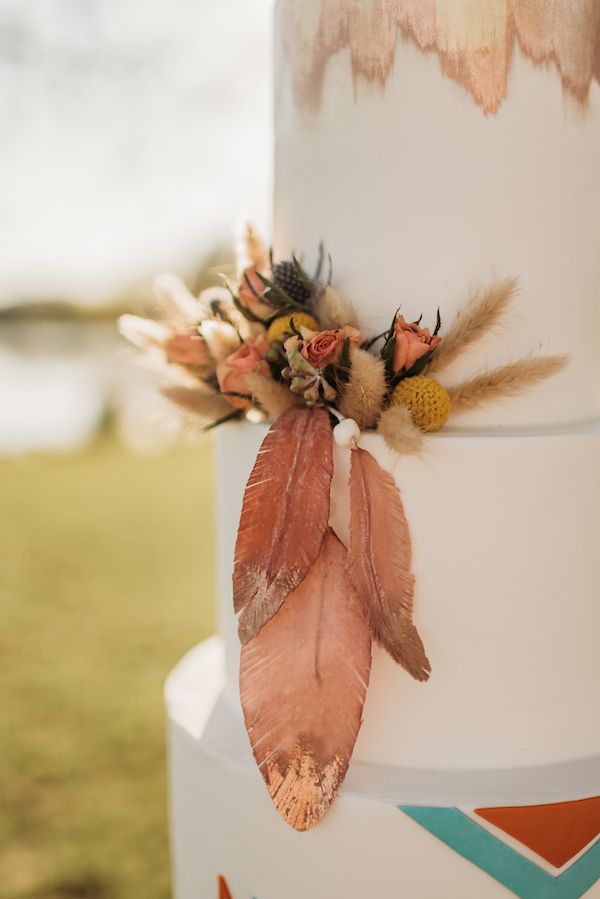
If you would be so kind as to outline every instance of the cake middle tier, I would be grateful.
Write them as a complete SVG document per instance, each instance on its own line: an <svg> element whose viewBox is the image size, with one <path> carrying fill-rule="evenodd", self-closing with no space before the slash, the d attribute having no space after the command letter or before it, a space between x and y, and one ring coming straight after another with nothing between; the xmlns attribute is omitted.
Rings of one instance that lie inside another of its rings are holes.
<svg viewBox="0 0 600 899"><path fill-rule="evenodd" d="M439 434L428 439L422 456L395 457L377 435L362 435L361 442L394 477L402 496L413 542L413 569L416 577L415 619L434 669L429 683L417 684L380 649L375 646L372 676L354 760L371 764L414 768L486 769L548 765L597 755L600 750L600 719L596 713L600 663L597 641L600 630L597 535L600 531L600 426L514 436ZM227 647L227 697L234 711L241 716L238 688L239 643L230 595L235 540L245 484L267 429L261 425L225 425L216 433L220 603L220 629ZM336 448L331 523L343 541L347 540L349 451Z"/></svg>

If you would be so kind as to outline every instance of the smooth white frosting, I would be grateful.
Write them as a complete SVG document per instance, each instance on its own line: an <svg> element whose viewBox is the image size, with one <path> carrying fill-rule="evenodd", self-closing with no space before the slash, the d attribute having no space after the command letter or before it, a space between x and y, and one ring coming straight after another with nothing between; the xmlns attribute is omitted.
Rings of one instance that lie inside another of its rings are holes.
<svg viewBox="0 0 600 899"><path fill-rule="evenodd" d="M600 416L600 253L598 249L600 230L600 85L593 81L586 113L565 102L559 77L515 51L506 98L496 115L486 115L461 85L443 75L436 54L425 55L412 43L398 37L394 66L384 88L352 78L349 49L329 59L324 77L323 99L319 113L309 113L294 102L287 58L280 53L276 126L275 239L276 255L285 256L293 249L312 265L321 239L333 258L335 286L354 303L365 331L374 335L387 326L399 305L411 321L423 313L425 324L434 325L438 306L447 324L473 288L497 276L519 277L522 288L509 328L471 351L451 380L489 366L502 365L532 351L568 353L573 357L569 372L519 398L462 416L459 427L527 427L585 421ZM303 7L320 7L320 0L303 0Z"/></svg>
<svg viewBox="0 0 600 899"><path fill-rule="evenodd" d="M391 803L368 798L353 789L354 763L338 798L322 823L311 832L298 834L285 824L273 807L247 744L241 737L239 721L231 721L215 703L223 673L221 644L214 638L187 655L168 680L166 692L169 728L171 840L174 896L181 899L216 896L217 876L225 875L234 899L333 899L368 899L376 895L417 899L437 899L441 896L481 899L501 899L508 894L504 887L432 836ZM503 833L502 841L551 875L560 873L530 850ZM585 893L589 899L600 897L600 882ZM494 785L490 776L481 797L487 799ZM493 826L476 817L477 824L494 833ZM459 807L473 818L473 803ZM530 787L523 771L524 795ZM549 771L548 786L555 779ZM439 795L444 796L444 787L438 787Z"/></svg>
<svg viewBox="0 0 600 899"><path fill-rule="evenodd" d="M515 436L440 434L430 438L421 457L394 457L377 435L363 435L361 442L394 477L402 496L411 532L416 581L415 618L434 670L428 684L416 683L381 650L376 648L363 725L353 757L359 762L426 769L485 769L545 765L597 755L600 751L600 717L595 714L597 686L600 682L600 656L596 648L600 617L596 546L600 525L600 465L600 427ZM216 432L219 558L220 628L227 647L227 698L239 714L238 674L239 646L231 600L233 555L244 486L267 428L263 426L231 424ZM348 451L336 447L331 521L342 540L347 540L347 487Z"/></svg>

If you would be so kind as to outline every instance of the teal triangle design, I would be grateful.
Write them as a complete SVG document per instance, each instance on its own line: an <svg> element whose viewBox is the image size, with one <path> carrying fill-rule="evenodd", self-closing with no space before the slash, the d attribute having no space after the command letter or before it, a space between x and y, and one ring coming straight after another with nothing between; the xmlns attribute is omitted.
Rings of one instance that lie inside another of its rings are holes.
<svg viewBox="0 0 600 899"><path fill-rule="evenodd" d="M481 869L522 899L580 899L600 878L600 842L595 843L583 856L561 875L555 877L517 852L457 809L399 806L401 811L467 860Z"/></svg>

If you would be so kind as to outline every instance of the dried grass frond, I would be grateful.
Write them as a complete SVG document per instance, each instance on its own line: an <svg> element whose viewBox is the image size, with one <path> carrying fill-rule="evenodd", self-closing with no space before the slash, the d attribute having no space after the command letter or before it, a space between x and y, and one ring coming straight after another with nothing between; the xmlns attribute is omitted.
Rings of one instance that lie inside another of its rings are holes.
<svg viewBox="0 0 600 899"><path fill-rule="evenodd" d="M212 358L216 364L223 361L240 347L240 338L235 328L226 322L219 320L205 320L200 327L200 331L205 340Z"/></svg>
<svg viewBox="0 0 600 899"><path fill-rule="evenodd" d="M346 326L358 327L358 321L355 309L350 302L340 297L332 287L326 286L317 300L315 304L315 313L321 325L324 329L337 329Z"/></svg>
<svg viewBox="0 0 600 899"><path fill-rule="evenodd" d="M254 227L251 223L244 223L241 234L237 244L237 265L239 274L251 267L262 273L267 272L270 266L269 253L268 248Z"/></svg>
<svg viewBox="0 0 600 899"><path fill-rule="evenodd" d="M187 413L212 421L217 421L232 411L232 407L219 394L204 387L186 387L173 384L162 386L161 393L169 400Z"/></svg>
<svg viewBox="0 0 600 899"><path fill-rule="evenodd" d="M452 404L452 412L474 409L489 401L515 396L559 373L565 369L569 363L569 357L562 355L551 355L526 358L500 368L489 371L448 389Z"/></svg>
<svg viewBox="0 0 600 899"><path fill-rule="evenodd" d="M269 421L275 421L290 407L301 404L301 398L291 393L290 387L254 371L245 377L245 381L255 400L268 417Z"/></svg>
<svg viewBox="0 0 600 899"><path fill-rule="evenodd" d="M378 432L384 439L387 445L392 451L403 455L420 453L424 439L423 434L414 424L408 409L402 405L393 405L384 411L379 421Z"/></svg>
<svg viewBox="0 0 600 899"><path fill-rule="evenodd" d="M467 302L458 312L452 324L446 333L442 335L442 341L434 354L428 372L439 372L445 369L458 358L472 345L498 326L512 302L518 290L518 283L516 279L508 278L495 281L488 287L474 291Z"/></svg>
<svg viewBox="0 0 600 899"><path fill-rule="evenodd" d="M125 314L118 317L118 329L122 336L139 349L162 349L170 333L168 328L156 321L131 314Z"/></svg>
<svg viewBox="0 0 600 899"><path fill-rule="evenodd" d="M374 427L378 420L382 410L387 387L386 383L385 368L382 361L369 353L356 347L352 347L350 351L351 367L349 379L345 385L342 393L339 407L340 411L345 417L354 419L362 430Z"/></svg>
<svg viewBox="0 0 600 899"><path fill-rule="evenodd" d="M154 293L165 319L176 325L189 325L198 323L205 317L210 314L209 306L200 299L195 297L180 278L172 274L162 274L154 279L153 286Z"/></svg>

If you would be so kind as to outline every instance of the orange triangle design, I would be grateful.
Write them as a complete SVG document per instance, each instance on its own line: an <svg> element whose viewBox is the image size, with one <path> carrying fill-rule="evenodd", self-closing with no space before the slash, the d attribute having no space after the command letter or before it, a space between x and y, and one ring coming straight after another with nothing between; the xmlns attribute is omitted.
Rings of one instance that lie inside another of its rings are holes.
<svg viewBox="0 0 600 899"><path fill-rule="evenodd" d="M223 876L219 876L218 881L218 886L219 894L218 892L219 899L232 899L232 896L225 879Z"/></svg>
<svg viewBox="0 0 600 899"><path fill-rule="evenodd" d="M521 807L476 809L475 814L494 825L550 863L556 868L561 868L578 854L600 834L600 798L550 805Z"/></svg>

